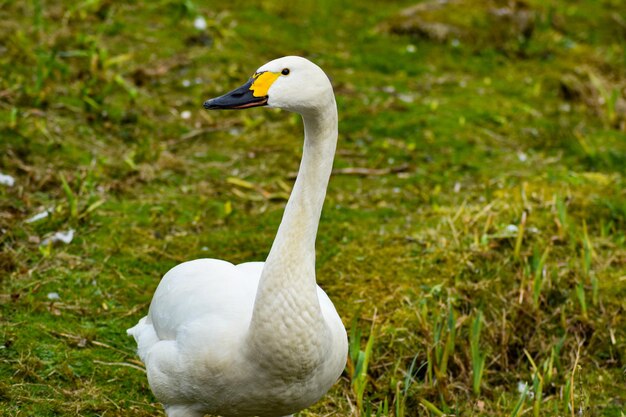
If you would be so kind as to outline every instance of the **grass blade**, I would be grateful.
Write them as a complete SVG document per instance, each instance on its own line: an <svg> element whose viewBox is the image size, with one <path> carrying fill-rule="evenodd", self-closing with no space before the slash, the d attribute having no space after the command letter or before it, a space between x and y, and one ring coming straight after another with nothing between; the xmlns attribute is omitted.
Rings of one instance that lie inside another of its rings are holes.
<svg viewBox="0 0 626 417"><path fill-rule="evenodd" d="M481 353L479 343L482 326L482 318L483 316L482 311L479 310L477 315L472 324L470 338L470 346L472 365L472 388L475 395L480 395L480 388L486 357L485 353Z"/></svg>
<svg viewBox="0 0 626 417"><path fill-rule="evenodd" d="M511 417L517 417L523 405L528 394L529 389L528 385L526 385L519 399L511 413L508 415Z"/></svg>
<svg viewBox="0 0 626 417"><path fill-rule="evenodd" d="M78 201L75 195L71 189L64 175L60 174L60 178L62 185L63 190L64 190L70 211L70 215L72 219L76 219L78 216Z"/></svg>
<svg viewBox="0 0 626 417"><path fill-rule="evenodd" d="M424 399L420 399L420 403L427 409L434 414L440 417L445 416L445 413L440 410L432 403Z"/></svg>

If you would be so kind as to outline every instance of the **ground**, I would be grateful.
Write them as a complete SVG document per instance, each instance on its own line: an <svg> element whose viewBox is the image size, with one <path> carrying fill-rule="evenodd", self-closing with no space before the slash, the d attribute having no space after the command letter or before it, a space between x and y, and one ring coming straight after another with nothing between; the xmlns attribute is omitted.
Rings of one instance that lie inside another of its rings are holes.
<svg viewBox="0 0 626 417"><path fill-rule="evenodd" d="M13 186L0 184L0 416L163 416L149 388L132 340L124 332L145 314L160 277L175 264L194 258L215 257L237 262L265 259L301 157L302 127L299 117L277 110L253 109L243 112L205 112L201 103L241 85L262 64L281 55L303 55L318 63L333 79L340 115L340 143L317 240L318 282L332 298L350 334L351 350L347 371L325 398L298 416L547 415L623 416L626 408L626 186L626 2L621 0L527 1L372 2L340 1L269 2L166 0L123 2L96 0L77 2L0 0L0 173L13 177ZM50 242L51 235L74 230L71 242Z"/></svg>

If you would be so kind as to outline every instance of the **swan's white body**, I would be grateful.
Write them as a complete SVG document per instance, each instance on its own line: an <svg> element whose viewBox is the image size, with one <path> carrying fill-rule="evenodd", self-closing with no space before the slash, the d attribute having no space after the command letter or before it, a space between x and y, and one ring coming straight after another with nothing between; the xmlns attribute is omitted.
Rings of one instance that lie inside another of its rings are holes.
<svg viewBox="0 0 626 417"><path fill-rule="evenodd" d="M268 63L259 69L254 79L273 77L263 103L301 113L305 126L305 142L301 167L276 237L266 262L254 262L237 265L214 259L201 259L184 263L170 270L162 279L155 293L147 316L128 332L137 340L139 356L145 364L151 389L164 406L169 417L199 417L207 413L223 416L258 417L276 417L287 416L316 402L337 380L344 368L347 354L347 339L345 329L331 301L315 281L315 238L335 151L337 136L337 112L331 85L324 73L314 64L300 57L285 57ZM289 76L279 75L286 67L290 70Z"/></svg>

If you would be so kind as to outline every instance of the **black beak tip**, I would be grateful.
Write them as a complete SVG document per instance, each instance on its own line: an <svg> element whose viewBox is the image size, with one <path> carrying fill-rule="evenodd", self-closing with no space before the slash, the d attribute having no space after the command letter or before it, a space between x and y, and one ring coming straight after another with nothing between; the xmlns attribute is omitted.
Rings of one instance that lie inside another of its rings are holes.
<svg viewBox="0 0 626 417"><path fill-rule="evenodd" d="M208 110L209 110L215 107L213 106L212 102L213 100L212 99L208 100L203 103L203 107Z"/></svg>

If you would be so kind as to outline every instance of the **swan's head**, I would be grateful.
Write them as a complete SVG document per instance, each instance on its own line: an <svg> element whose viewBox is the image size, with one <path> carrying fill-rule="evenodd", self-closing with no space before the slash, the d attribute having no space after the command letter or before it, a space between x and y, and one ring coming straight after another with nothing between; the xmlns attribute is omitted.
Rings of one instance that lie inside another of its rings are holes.
<svg viewBox="0 0 626 417"><path fill-rule="evenodd" d="M328 78L319 66L304 58L295 56L287 56L271 61L259 68L246 84L222 96L208 100L204 104L205 109L241 109L266 105L270 107L279 108L299 113L304 113L327 106L334 99L332 87Z"/></svg>

